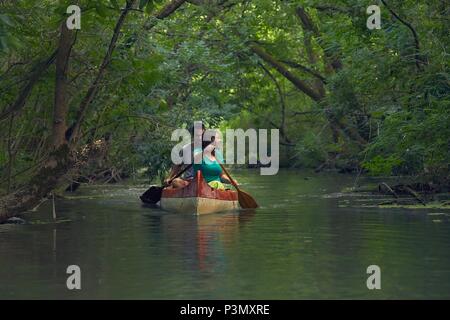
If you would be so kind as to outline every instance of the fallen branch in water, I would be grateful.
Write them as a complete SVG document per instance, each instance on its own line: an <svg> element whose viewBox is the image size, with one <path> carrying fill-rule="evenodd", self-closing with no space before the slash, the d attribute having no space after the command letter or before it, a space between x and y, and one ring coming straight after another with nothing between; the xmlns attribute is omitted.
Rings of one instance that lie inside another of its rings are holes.
<svg viewBox="0 0 450 320"><path fill-rule="evenodd" d="M411 195L418 201L423 205L425 206L426 204L424 200L422 200L420 196L413 190L409 187L407 186L405 186L403 187L405 191Z"/></svg>
<svg viewBox="0 0 450 320"><path fill-rule="evenodd" d="M395 191L387 184L388 183L383 182L379 185L378 189L381 194L382 192L382 187L383 187L391 194L396 198L398 199L399 198Z"/></svg>

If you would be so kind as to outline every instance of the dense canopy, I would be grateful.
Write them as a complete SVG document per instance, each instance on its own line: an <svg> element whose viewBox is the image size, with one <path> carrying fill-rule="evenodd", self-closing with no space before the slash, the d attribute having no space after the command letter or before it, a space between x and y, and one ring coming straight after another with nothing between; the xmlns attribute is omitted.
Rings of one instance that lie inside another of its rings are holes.
<svg viewBox="0 0 450 320"><path fill-rule="evenodd" d="M26 0L22 1L0 1L0 194L0 217L6 217L34 206L51 191L68 185L75 180L116 180L144 173L149 177L163 176L170 164L171 135L172 129L189 126L194 120L202 120L214 127L251 128L279 128L282 148L281 165L288 167L301 167L355 171L381 175L421 175L437 179L448 177L450 158L449 79L449 3L441 0L420 1L405 0L360 1L338 0L190 0L107 0L89 1ZM67 30L67 6L77 4L81 9L81 30ZM381 10L381 29L368 30L366 7L377 3Z"/></svg>

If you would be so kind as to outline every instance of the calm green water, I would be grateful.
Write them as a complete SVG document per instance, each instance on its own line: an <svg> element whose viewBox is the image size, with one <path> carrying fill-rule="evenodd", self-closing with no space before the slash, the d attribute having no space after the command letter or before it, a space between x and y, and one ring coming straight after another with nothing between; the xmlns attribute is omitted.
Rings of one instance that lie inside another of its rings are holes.
<svg viewBox="0 0 450 320"><path fill-rule="evenodd" d="M254 212L236 212L199 216L173 214L142 206L138 198L145 186L110 185L85 187L74 195L74 199L56 200L58 223L53 223L50 203L43 204L38 212L24 217L29 220L27 225L0 225L0 298L99 299L259 299L354 298L361 299L450 298L450 211L439 209L413 210L360 207L355 205L363 202L362 196L344 197L338 193L344 187L352 186L355 177L339 175L319 175L284 170L276 176L259 176L257 171L236 173L237 178L246 190L255 196L262 207ZM66 287L66 267L74 264L80 266L82 290L70 292ZM366 268L373 263L381 267L381 290L368 290L366 286Z"/></svg>

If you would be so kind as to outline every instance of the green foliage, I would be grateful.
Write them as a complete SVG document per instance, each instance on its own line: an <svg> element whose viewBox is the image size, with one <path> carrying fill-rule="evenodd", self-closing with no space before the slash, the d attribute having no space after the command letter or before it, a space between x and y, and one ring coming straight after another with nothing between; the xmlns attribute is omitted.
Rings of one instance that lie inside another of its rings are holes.
<svg viewBox="0 0 450 320"><path fill-rule="evenodd" d="M363 163L363 167L368 170L371 174L376 175L382 175L386 176L391 175L395 167L399 166L402 162L402 160L393 156L388 156L390 157L385 158L379 155L378 155L367 161Z"/></svg>
<svg viewBox="0 0 450 320"><path fill-rule="evenodd" d="M12 35L12 30L15 26L15 23L8 15L4 14L0 14L0 52L9 50L12 47L14 47L18 45L17 39Z"/></svg>
<svg viewBox="0 0 450 320"><path fill-rule="evenodd" d="M151 31L145 29L155 11L169 2L160 0L140 0L138 8L127 17L98 93L87 112L80 144L109 136L110 144L105 166L114 166L126 176L133 176L144 167L149 178L162 177L169 167L170 148L177 142L170 141L170 132L200 119L214 127L283 128L282 142L284 147L282 164L316 168L324 163L337 167L356 162L372 174L419 174L448 175L450 125L449 112L450 102L448 10L441 1L390 1L390 6L415 28L420 42L420 57L426 62L417 67L414 40L411 30L397 20L382 6L382 29L369 31L366 27L368 1L332 0L304 0L243 2L199 1L202 5L186 3L167 19L159 20ZM58 44L60 26L66 16L67 1L26 1L1 2L0 19L0 113L15 102L32 71L54 51ZM52 65L34 86L22 110L2 121L0 128L0 180L11 174L15 184L25 182L33 169L46 154L48 140L51 134L54 97L55 71ZM78 31L69 66L69 126L75 121L80 102L96 75L109 44L115 24L126 2L122 0L81 0L82 28ZM319 102L313 101L274 68L252 52L250 45L256 42L306 85L317 90L318 79L305 69L313 70L324 78L324 98ZM304 29L297 13L299 7L304 8L317 30L318 35ZM341 62L341 69L333 69L329 61Z"/></svg>
<svg viewBox="0 0 450 320"><path fill-rule="evenodd" d="M314 168L319 163L326 161L328 156L326 151L327 149L320 137L311 132L307 132L301 139L296 148L296 153L297 163L302 166L309 168Z"/></svg>

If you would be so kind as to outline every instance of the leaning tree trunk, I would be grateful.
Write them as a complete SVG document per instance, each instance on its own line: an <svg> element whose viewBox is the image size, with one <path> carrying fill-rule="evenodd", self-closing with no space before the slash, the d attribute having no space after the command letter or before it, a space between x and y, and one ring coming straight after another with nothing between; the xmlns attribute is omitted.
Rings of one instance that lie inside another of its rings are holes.
<svg viewBox="0 0 450 320"><path fill-rule="evenodd" d="M34 207L39 204L44 197L56 187L68 171L73 165L73 160L68 146L65 140L65 121L68 113L67 100L67 74L70 55L74 42L73 32L68 30L64 22L62 23L59 44L56 59L56 70L55 93L53 119L53 127L51 143L51 151L47 158L28 184L13 193L6 196L0 199L0 222L5 220L21 212Z"/></svg>

